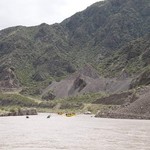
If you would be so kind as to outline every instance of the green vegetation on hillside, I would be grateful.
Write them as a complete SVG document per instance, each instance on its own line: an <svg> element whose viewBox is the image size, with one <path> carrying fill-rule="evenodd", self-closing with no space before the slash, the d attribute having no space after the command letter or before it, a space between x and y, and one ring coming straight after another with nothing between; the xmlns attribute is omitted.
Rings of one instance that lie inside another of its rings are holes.
<svg viewBox="0 0 150 150"><path fill-rule="evenodd" d="M19 26L10 28L0 31L0 59L1 66L5 65L12 66L15 68L17 76L21 84L25 86L29 86L33 84L37 84L48 79L55 79L74 72L78 68L82 66L86 63L92 63L99 70L101 74L110 76L114 72L115 74L120 73L121 68L127 68L128 71L135 74L145 66L149 65L149 61L147 60L147 56L149 53L149 44L144 54L142 45L146 44L147 40L143 43L142 37L150 32L149 19L150 21L149 10L150 4L148 0L143 0L142 2L139 0L127 0L123 1L115 0L106 0L92 5L85 10L76 14L59 24L49 25L43 23L41 25L33 27L27 27ZM139 42L133 42L137 39L140 39L141 47L137 47ZM134 65L138 63L137 69L135 69ZM131 56L136 57L134 60ZM108 57L112 55L114 57Z"/></svg>

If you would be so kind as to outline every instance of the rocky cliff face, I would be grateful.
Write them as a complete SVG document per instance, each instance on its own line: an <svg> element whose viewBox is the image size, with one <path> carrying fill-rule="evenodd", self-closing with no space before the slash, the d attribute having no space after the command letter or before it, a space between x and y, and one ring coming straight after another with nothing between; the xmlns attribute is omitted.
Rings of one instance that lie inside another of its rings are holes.
<svg viewBox="0 0 150 150"><path fill-rule="evenodd" d="M14 71L16 70L12 67L10 68L5 68L0 71L0 90L6 90L4 91L9 90L20 88L19 87L19 82Z"/></svg>

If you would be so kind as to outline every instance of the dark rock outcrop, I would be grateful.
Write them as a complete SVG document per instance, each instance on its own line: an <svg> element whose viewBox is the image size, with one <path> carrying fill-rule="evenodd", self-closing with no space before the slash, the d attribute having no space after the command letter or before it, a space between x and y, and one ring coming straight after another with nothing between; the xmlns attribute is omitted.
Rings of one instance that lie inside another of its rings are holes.
<svg viewBox="0 0 150 150"><path fill-rule="evenodd" d="M92 103L96 104L111 105L121 105L125 104L130 103L136 100L136 98L133 94L132 92L125 92L121 93L118 93L110 95L110 96L99 99L98 99Z"/></svg>
<svg viewBox="0 0 150 150"><path fill-rule="evenodd" d="M12 67L8 68L5 68L0 71L0 90L8 90L15 89L19 88L19 82L14 71L16 70Z"/></svg>
<svg viewBox="0 0 150 150"><path fill-rule="evenodd" d="M85 80L83 79L81 78L83 77L78 76L74 81L74 82L71 89L68 91L68 94L71 95L75 92L74 91L80 92L82 89L83 91L83 89L87 84Z"/></svg>
<svg viewBox="0 0 150 150"><path fill-rule="evenodd" d="M47 101L52 100L56 97L55 96L52 92L53 91L49 91L47 92L42 95L42 99Z"/></svg>

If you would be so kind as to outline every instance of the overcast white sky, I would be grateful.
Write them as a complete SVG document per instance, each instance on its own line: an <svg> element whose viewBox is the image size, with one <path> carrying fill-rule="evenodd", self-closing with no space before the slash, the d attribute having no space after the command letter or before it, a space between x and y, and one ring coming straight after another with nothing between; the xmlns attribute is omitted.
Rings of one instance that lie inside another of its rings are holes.
<svg viewBox="0 0 150 150"><path fill-rule="evenodd" d="M51 24L58 22L58 23L74 14L75 13L79 11L83 10L89 6L90 5L101 0L0 0L0 30L8 27L20 25L28 26L32 26L37 25L42 23L46 23Z"/></svg>

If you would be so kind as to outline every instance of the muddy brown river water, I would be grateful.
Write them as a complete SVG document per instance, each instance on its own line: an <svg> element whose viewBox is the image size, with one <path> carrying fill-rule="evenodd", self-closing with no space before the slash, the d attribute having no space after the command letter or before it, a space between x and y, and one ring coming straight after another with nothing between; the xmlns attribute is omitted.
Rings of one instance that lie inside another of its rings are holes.
<svg viewBox="0 0 150 150"><path fill-rule="evenodd" d="M51 115L51 118L48 119L46 118L48 114L40 114L36 116L31 116L27 120L25 116L11 117L0 117L0 150L150 150L150 120L129 120L111 119L95 118L87 115L78 115L74 117L69 117L61 116L54 114Z"/></svg>

